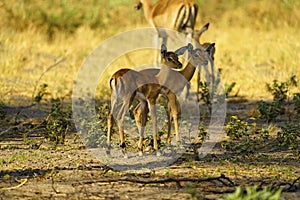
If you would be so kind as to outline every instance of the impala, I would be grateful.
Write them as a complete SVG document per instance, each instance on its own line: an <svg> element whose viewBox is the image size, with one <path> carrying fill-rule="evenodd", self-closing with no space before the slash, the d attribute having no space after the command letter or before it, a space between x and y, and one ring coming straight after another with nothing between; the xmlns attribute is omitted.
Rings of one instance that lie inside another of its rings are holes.
<svg viewBox="0 0 300 200"><path fill-rule="evenodd" d="M190 61L185 67L185 68L179 71L175 71L169 68L162 66L157 75L156 76L160 85L163 85L163 90L160 91L167 96L171 109L171 117L173 118L174 122L176 139L177 143L180 143L179 126L180 110L180 106L176 97L177 95L181 93L183 89L193 76L195 72L197 66L208 65L209 62L212 66L214 64L211 58L209 53L215 44L213 42L204 49L200 47L194 50L192 45L190 43L185 49L181 49L177 52L177 55L182 55L187 48L189 51L189 55ZM137 107L134 112L135 118L140 127L144 127L146 126L147 112L148 112L147 108L144 104ZM170 118L169 120L168 129L167 141L170 145ZM143 133L144 129L142 128L140 135L140 139L144 138L143 137ZM150 69L145 70L139 73L143 73L147 74ZM139 148L143 148L140 146L142 144L140 140L139 144Z"/></svg>
<svg viewBox="0 0 300 200"><path fill-rule="evenodd" d="M198 42L201 46L201 47L205 48L212 44L212 43L207 42L203 43L201 43L200 38L203 33L208 30L209 26L209 23L207 23L199 30L195 30L193 33L193 39ZM200 80L201 70L199 67L197 77L197 93L196 91L198 101L200 100L199 97L199 86ZM212 61L214 61L214 55L216 50L214 45L210 50L209 54L210 54ZM211 67L212 78L213 78L212 82L214 82L214 65L211 65L212 69Z"/></svg>
<svg viewBox="0 0 300 200"><path fill-rule="evenodd" d="M114 113L117 121L118 129L119 129L120 143L124 157L127 157L126 150L125 140L123 127L124 121L124 117L130 106L135 96L141 102L142 108L148 104L153 124L153 131L154 149L159 156L157 140L157 127L155 107L156 100L160 92L161 87L158 83L157 78L153 74L149 73L141 73L137 71L130 69L120 69L119 71L115 72L112 76L110 80L111 96L111 109L108 118L107 148L107 154L110 154L111 142L111 135ZM182 64L179 62L177 54L172 52L167 52L165 45L162 45L162 64L170 67L177 68L181 68ZM181 52L182 47L176 52ZM140 142L139 147L140 151L142 151L140 147L141 143ZM142 138L139 139L142 143ZM141 132L141 129L138 130Z"/></svg>
<svg viewBox="0 0 300 200"><path fill-rule="evenodd" d="M168 36L164 28L173 30L187 34L191 38L194 27L196 22L196 18L198 10L198 7L193 0L160 0L153 4L151 0L139 0L136 9L138 10L143 8L145 17L149 24L157 30L158 36L162 38L162 44L167 44L167 38ZM156 45L158 47L158 39Z"/></svg>

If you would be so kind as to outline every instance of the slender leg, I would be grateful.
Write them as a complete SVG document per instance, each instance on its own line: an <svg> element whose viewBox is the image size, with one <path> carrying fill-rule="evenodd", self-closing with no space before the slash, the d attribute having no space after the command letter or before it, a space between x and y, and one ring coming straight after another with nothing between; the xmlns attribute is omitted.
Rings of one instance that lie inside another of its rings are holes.
<svg viewBox="0 0 300 200"><path fill-rule="evenodd" d="M168 95L167 96L170 104L171 111L171 115L173 119L174 123L176 139L177 143L180 143L179 126L180 106L175 94L170 92L166 94ZM171 141L170 136L170 132L168 132L167 139L168 144Z"/></svg>
<svg viewBox="0 0 300 200"><path fill-rule="evenodd" d="M126 151L125 137L124 128L124 119L126 112L127 110L128 112L128 106L129 108L128 104L123 104L117 116L118 125L120 140L120 147L122 148L122 152L124 156L124 158L127 158L128 157ZM127 102L126 100L125 102Z"/></svg>
<svg viewBox="0 0 300 200"><path fill-rule="evenodd" d="M148 101L149 108L152 121L153 125L153 147L156 152L156 155L159 156L161 155L159 151L158 150L158 143L157 139L158 141L157 134L157 123L156 112L156 108L155 101L149 100L151 101Z"/></svg>
<svg viewBox="0 0 300 200"><path fill-rule="evenodd" d="M107 125L108 129L107 136L107 149L106 151L107 155L110 155L111 143L112 128L114 123L114 112L115 114L117 109L118 111L120 107L119 101L118 103L117 98L114 98L113 94L111 97L111 107L110 112L108 116Z"/></svg>
<svg viewBox="0 0 300 200"><path fill-rule="evenodd" d="M109 114L107 124L108 128L107 137L107 148L106 152L109 156L110 155L111 143L111 134L113 123L113 116L112 109Z"/></svg>
<svg viewBox="0 0 300 200"><path fill-rule="evenodd" d="M141 157L143 154L143 148L144 132L147 120L147 114L149 111L148 112L147 102L145 101L141 101L134 110L134 115L137 125L139 133L139 140L138 144L139 154Z"/></svg>
<svg viewBox="0 0 300 200"><path fill-rule="evenodd" d="M201 64L198 68L197 79L197 91L196 95L197 93L197 99L199 103L200 101L200 86L201 72L202 68Z"/></svg>
<svg viewBox="0 0 300 200"><path fill-rule="evenodd" d="M171 140L170 136L171 132L172 118L170 103L168 103L167 112L168 123L167 126L168 126L167 133L167 144L169 145L171 144Z"/></svg>

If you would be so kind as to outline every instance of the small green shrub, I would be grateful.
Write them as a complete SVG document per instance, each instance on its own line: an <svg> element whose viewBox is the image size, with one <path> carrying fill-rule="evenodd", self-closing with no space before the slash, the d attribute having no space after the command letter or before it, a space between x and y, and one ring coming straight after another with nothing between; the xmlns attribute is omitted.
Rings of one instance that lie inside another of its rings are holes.
<svg viewBox="0 0 300 200"><path fill-rule="evenodd" d="M284 125L286 126L281 127L281 132L280 130L277 134L277 139L279 142L281 146L283 146L287 147L291 150L294 150L300 152L300 133L299 126L294 126L288 123Z"/></svg>
<svg viewBox="0 0 300 200"><path fill-rule="evenodd" d="M248 124L248 122L243 121L237 118L239 117L236 116L232 116L231 120L227 124L225 130L227 134L230 138L234 140L239 140L237 141L225 141L221 143L222 148L228 151L231 151L239 155L250 155L256 150L264 146L264 142L269 138L269 131L266 129L261 129L257 128L256 124L254 121L252 124Z"/></svg>
<svg viewBox="0 0 300 200"><path fill-rule="evenodd" d="M208 137L208 132L203 123L201 123L199 124L198 133L198 138L199 138L202 143L205 139L206 138Z"/></svg>
<svg viewBox="0 0 300 200"><path fill-rule="evenodd" d="M273 100L276 101L283 102L281 101L287 100L289 91L291 87L295 86L296 88L297 84L296 76L294 75L290 77L290 79L284 82L278 82L278 80L273 80L273 84L268 84L266 85L267 89L273 96Z"/></svg>
<svg viewBox="0 0 300 200"><path fill-rule="evenodd" d="M281 199L280 197L282 190L283 189L275 189L268 187L264 187L264 188L260 190L256 187L258 186L249 187L251 186L246 186L245 190L240 187L238 187L234 193L224 195L224 198L219 199L222 200L253 200L257 199L262 200L277 200Z"/></svg>
<svg viewBox="0 0 300 200"><path fill-rule="evenodd" d="M47 89L48 85L44 83L45 84L40 85L39 88L39 89L35 97L34 98L34 102L39 103L40 103L44 96L44 95L48 94Z"/></svg>
<svg viewBox="0 0 300 200"><path fill-rule="evenodd" d="M4 109L4 102L3 104L0 100L0 120L4 119L6 115L6 113Z"/></svg>
<svg viewBox="0 0 300 200"><path fill-rule="evenodd" d="M51 99L51 111L49 115L45 118L43 122L45 126L44 129L44 137L55 143L55 145L60 144L64 144L66 134L67 134L71 121L71 108L69 107L65 108L61 99L57 98L58 99Z"/></svg>
<svg viewBox="0 0 300 200"><path fill-rule="evenodd" d="M263 119L265 119L268 123L275 119L277 117L285 112L285 110L282 106L282 103L279 101L274 101L270 103L266 102L261 100L262 101L258 101L258 109L260 113L260 117Z"/></svg>
<svg viewBox="0 0 300 200"><path fill-rule="evenodd" d="M225 131L227 135L228 136L232 139L240 139L244 136L248 136L249 135L248 131L250 128L250 127L247 122L241 120L236 116L231 116L231 117L230 121L226 124Z"/></svg>
<svg viewBox="0 0 300 200"><path fill-rule="evenodd" d="M88 148L89 147L93 148L101 146L103 148L106 143L106 141L105 132L106 134L108 129L107 124L107 119L109 112L109 107L107 103L102 103L97 109L97 119L95 122L94 120L89 118L81 120L81 129L86 131L84 134L83 132L85 144Z"/></svg>
<svg viewBox="0 0 300 200"><path fill-rule="evenodd" d="M211 104L210 100L210 96L209 87L208 83L201 81L200 80L198 84L199 88L199 101L202 101L205 105L209 105Z"/></svg>
<svg viewBox="0 0 300 200"><path fill-rule="evenodd" d="M300 93L296 93L293 98L294 110L295 110L297 119L300 120Z"/></svg>
<svg viewBox="0 0 300 200"><path fill-rule="evenodd" d="M227 83L225 83L225 91L226 97L228 97L230 93L231 93L233 89L236 84L236 82L233 82L229 84Z"/></svg>

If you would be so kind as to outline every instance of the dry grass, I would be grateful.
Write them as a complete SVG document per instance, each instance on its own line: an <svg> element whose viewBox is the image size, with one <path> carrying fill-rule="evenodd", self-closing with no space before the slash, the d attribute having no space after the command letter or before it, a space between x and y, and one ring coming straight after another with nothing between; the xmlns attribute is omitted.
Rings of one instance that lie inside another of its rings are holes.
<svg viewBox="0 0 300 200"><path fill-rule="evenodd" d="M293 74L300 78L299 62L300 37L297 31L299 27L299 1L278 1L270 3L269 1L248 2L240 0L227 2L205 1L198 2L200 6L197 28L207 22L211 23L210 30L203 35L202 41L211 41L216 42L216 66L222 69L222 78L226 83L237 82L233 92L239 91L239 95L254 99L265 98L270 98L265 88L265 84L275 79L284 81ZM68 30L60 29L55 30L54 36L49 41L49 33L45 32L45 27L32 19L25 13L26 9L10 1L4 1L6 6L10 6L16 11L21 10L20 19L26 26L17 25L15 20L12 24L6 20L2 20L0 35L0 52L1 57L0 64L0 100L9 103L25 103L19 97L27 99L32 97L35 85L48 84L49 97L65 96L71 94L73 82L76 78L77 72L86 57L100 42L117 33L135 28L148 26L141 13L133 10L135 0L127 2L121 1L112 1L110 4L100 8L100 14L95 11L101 19L100 25L95 28L86 22L75 28L69 34ZM146 57L132 53L114 61L113 66L100 81L105 85L100 87L98 96L108 98L108 80L111 73L121 67L135 67L139 65L138 57ZM70 2L70 7L75 9L90 10L88 4L79 6L77 1ZM47 71L49 67L61 58L65 58L64 62ZM4 2L0 8L0 16L4 19L8 14L3 8ZM43 9L47 11L49 4L38 4ZM59 13L59 9L52 9L48 12ZM39 77L47 70L38 84ZM38 5L31 1L32 8ZM59 1L52 5L57 6Z"/></svg>

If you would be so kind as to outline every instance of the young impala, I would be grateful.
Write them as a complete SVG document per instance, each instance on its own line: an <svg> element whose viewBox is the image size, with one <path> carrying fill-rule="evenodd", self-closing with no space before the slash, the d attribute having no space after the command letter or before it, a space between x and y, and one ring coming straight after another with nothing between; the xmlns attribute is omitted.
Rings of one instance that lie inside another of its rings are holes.
<svg viewBox="0 0 300 200"><path fill-rule="evenodd" d="M180 143L179 126L180 110L180 106L176 96L177 96L181 93L183 89L193 76L197 67L199 67L203 65L206 66L209 64L214 66L214 64L210 56L210 50L215 47L213 42L204 49L200 47L200 48L193 49L193 46L190 44L186 47L181 48L177 53L177 55L182 55L186 49L189 51L189 55L190 61L182 70L175 71L167 67L162 66L156 77L158 79L158 83L162 86L163 90L160 91L166 95L170 105L171 110L171 114L168 115L173 118L174 122L176 139L177 143ZM142 106L137 106L134 112L135 118L138 124L141 128L142 126L140 136L142 139L145 125L146 125L148 108L144 105L140 105ZM167 141L170 145L170 120L169 118L168 131ZM146 74L152 69L147 69L140 72ZM141 145L143 144L141 143L138 144ZM142 148L141 146L138 148Z"/></svg>
<svg viewBox="0 0 300 200"><path fill-rule="evenodd" d="M155 106L156 100L160 92L161 87L158 83L157 78L151 73L143 73L130 69L121 69L113 74L110 80L111 96L111 109L108 118L107 148L107 154L110 154L111 142L111 135L113 122L113 118L117 119L118 130L119 128L120 144L124 157L127 157L126 150L125 140L123 127L124 121L124 117L130 106L132 102L135 97L142 103L142 107L148 104L153 124L153 131L154 149L159 156L157 140L157 127ZM162 55L162 65L172 68L181 68L182 66L178 59L178 55L176 52L182 52L181 48L174 53L172 52L167 52L165 45L162 45L161 53ZM139 146L140 151L142 151L141 146L142 146L140 141Z"/></svg>

